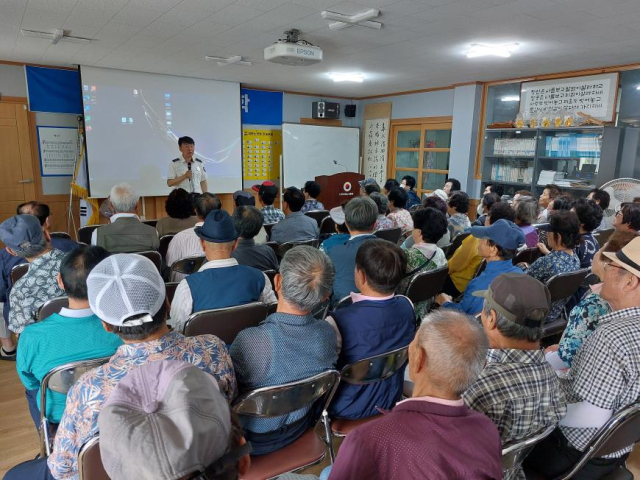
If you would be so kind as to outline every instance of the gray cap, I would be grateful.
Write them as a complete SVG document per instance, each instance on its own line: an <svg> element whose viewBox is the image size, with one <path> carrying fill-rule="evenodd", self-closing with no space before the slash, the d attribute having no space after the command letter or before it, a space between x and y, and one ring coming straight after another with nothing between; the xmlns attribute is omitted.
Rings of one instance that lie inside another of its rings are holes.
<svg viewBox="0 0 640 480"><path fill-rule="evenodd" d="M92 310L101 320L111 325L128 327L136 326L153 321L153 317L160 309L165 300L165 284L157 268L151 260L143 256L135 254L115 254L103 260L92 270L87 279L87 288L89 303ZM131 317L140 315L143 317L131 320Z"/></svg>
<svg viewBox="0 0 640 480"><path fill-rule="evenodd" d="M28 257L40 253L46 246L46 239L44 235L42 227L38 218L32 215L17 215L8 219L0 224L0 239L3 243L14 251L18 256Z"/></svg>
<svg viewBox="0 0 640 480"><path fill-rule="evenodd" d="M377 181L373 178L366 178L368 179L358 181L360 187L364 187L368 185L378 184L377 183Z"/></svg>
<svg viewBox="0 0 640 480"><path fill-rule="evenodd" d="M164 360L149 363L132 370L118 384L109 396L99 415L100 449L103 466L111 479L137 479L174 480L205 469L224 455L228 447L232 427L229 407L213 376L186 362Z"/></svg>

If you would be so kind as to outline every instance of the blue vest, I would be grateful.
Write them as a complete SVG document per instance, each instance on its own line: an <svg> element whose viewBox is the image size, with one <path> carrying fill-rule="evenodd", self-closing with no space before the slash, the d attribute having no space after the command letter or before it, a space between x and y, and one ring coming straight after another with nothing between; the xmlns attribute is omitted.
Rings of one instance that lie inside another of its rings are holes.
<svg viewBox="0 0 640 480"><path fill-rule="evenodd" d="M385 353L409 345L414 338L415 330L415 314L409 302L402 296L383 301L361 301L331 313L342 336L342 348L338 361L338 369L347 365L369 357ZM329 408L330 414L334 417L355 419L367 417L381 413L375 408L391 409L400 398L402 393L404 368L383 382L360 386L341 382Z"/></svg>
<svg viewBox="0 0 640 480"><path fill-rule="evenodd" d="M377 239L374 234L360 236L352 240L348 240L342 244L333 246L327 253L333 263L335 270L335 276L331 301L334 305L342 298L348 295L352 292L359 292L355 284L354 269L355 271L355 258L358 250L362 244L368 240Z"/></svg>
<svg viewBox="0 0 640 480"><path fill-rule="evenodd" d="M263 273L252 267L239 265L227 267L208 269L188 276L186 280L190 288L193 301L193 312L240 305L258 301L265 286L265 278Z"/></svg>

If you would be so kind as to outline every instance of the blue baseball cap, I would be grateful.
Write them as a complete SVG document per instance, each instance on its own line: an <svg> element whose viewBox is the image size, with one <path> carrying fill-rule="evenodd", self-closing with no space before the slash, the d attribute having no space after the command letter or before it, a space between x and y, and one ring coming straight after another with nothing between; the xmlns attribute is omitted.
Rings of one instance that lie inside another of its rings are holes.
<svg viewBox="0 0 640 480"><path fill-rule="evenodd" d="M195 234L200 238L207 242L216 243L226 243L235 241L239 236L234 226L231 216L225 210L212 210L207 216L203 225L195 228Z"/></svg>
<svg viewBox="0 0 640 480"><path fill-rule="evenodd" d="M490 239L502 248L513 250L517 249L525 243L525 236L521 228L509 220L501 219L487 227L481 226L472 226L471 233L474 237L484 239Z"/></svg>
<svg viewBox="0 0 640 480"><path fill-rule="evenodd" d="M0 240L8 247L17 252L21 252L35 245L44 246L46 242L41 224L36 216L26 215L17 215L10 218L0 224Z"/></svg>

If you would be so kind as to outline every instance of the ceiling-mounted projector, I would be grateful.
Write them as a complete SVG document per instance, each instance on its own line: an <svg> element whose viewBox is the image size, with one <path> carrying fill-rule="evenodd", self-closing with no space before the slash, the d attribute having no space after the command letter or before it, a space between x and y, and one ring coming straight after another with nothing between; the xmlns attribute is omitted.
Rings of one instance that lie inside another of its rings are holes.
<svg viewBox="0 0 640 480"><path fill-rule="evenodd" d="M298 66L307 66L321 62L323 58L322 49L304 40L299 40L300 30L293 29L285 32L286 37L269 46L264 49L264 57L266 61L287 65Z"/></svg>

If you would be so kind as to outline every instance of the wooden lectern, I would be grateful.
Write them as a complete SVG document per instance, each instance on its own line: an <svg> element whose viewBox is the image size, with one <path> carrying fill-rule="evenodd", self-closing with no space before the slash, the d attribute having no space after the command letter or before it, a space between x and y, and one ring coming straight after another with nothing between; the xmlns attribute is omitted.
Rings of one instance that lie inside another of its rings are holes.
<svg viewBox="0 0 640 480"><path fill-rule="evenodd" d="M341 203L354 197L359 195L360 188L358 182L364 179L364 175L353 172L343 172L328 176L326 175L316 177L315 180L321 187L321 193L317 200L322 202L327 210L341 205Z"/></svg>

